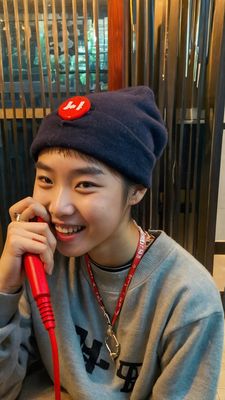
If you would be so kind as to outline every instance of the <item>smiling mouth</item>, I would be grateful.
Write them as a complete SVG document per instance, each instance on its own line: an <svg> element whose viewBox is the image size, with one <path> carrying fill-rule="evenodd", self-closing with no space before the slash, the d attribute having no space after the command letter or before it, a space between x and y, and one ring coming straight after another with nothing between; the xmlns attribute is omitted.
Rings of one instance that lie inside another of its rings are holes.
<svg viewBox="0 0 225 400"><path fill-rule="evenodd" d="M72 226L74 227L70 226L63 226L55 225L55 230L61 234L68 235L70 235L78 233L85 229L85 227L80 225Z"/></svg>

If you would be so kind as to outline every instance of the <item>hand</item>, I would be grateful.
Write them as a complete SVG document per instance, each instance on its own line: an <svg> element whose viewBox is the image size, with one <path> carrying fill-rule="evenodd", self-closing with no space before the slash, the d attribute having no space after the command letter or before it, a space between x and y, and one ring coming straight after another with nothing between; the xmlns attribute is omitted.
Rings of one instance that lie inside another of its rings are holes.
<svg viewBox="0 0 225 400"><path fill-rule="evenodd" d="M53 269L53 257L56 246L56 240L49 227L50 218L48 213L44 206L34 201L32 197L28 197L13 205L9 211L12 222L9 224L8 228L6 241L0 261L0 291L7 293L14 293L21 287L24 277L24 272L22 264L23 255L27 252L40 255L40 257L44 264L45 271L49 274L51 274ZM46 222L30 222L37 216L41 217Z"/></svg>

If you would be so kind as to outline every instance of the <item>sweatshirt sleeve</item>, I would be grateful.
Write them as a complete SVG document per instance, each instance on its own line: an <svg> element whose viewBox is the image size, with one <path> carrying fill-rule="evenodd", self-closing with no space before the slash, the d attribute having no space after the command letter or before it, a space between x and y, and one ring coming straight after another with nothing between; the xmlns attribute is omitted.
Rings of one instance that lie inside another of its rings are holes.
<svg viewBox="0 0 225 400"><path fill-rule="evenodd" d="M22 383L26 373L28 362L28 360L36 357L34 347L33 345L31 321L29 306L22 291L16 294L6 294L0 293L0 400L11 400L16 399L21 389Z"/></svg>
<svg viewBox="0 0 225 400"><path fill-rule="evenodd" d="M151 400L180 400L184 399L193 400L213 400L215 399L221 364L221 356L223 347L224 327L224 317L222 312L216 312L208 316L185 326L171 333L163 343L162 354L158 355L161 360L161 373L153 388Z"/></svg>

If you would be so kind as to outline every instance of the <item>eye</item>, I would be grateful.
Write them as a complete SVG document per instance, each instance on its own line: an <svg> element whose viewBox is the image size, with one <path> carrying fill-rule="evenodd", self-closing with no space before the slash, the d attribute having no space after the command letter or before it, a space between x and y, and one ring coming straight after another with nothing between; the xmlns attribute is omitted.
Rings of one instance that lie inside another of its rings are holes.
<svg viewBox="0 0 225 400"><path fill-rule="evenodd" d="M91 192L96 188L99 186L95 183L90 181L80 181L75 187L76 190L80 192L90 193Z"/></svg>
<svg viewBox="0 0 225 400"><path fill-rule="evenodd" d="M40 176L37 177L38 181L39 181L45 184L50 185L53 183L51 179L49 177L40 175Z"/></svg>
<svg viewBox="0 0 225 400"><path fill-rule="evenodd" d="M85 181L81 182L79 182L76 186L76 187L84 189L89 188L96 186L93 182Z"/></svg>

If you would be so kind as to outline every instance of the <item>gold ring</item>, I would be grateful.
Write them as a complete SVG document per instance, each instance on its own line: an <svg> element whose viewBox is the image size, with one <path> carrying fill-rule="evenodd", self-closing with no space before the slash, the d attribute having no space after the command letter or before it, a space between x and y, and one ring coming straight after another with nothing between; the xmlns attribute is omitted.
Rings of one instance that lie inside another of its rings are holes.
<svg viewBox="0 0 225 400"><path fill-rule="evenodd" d="M20 222L20 218L21 214L16 212L15 211L15 216L16 222Z"/></svg>

